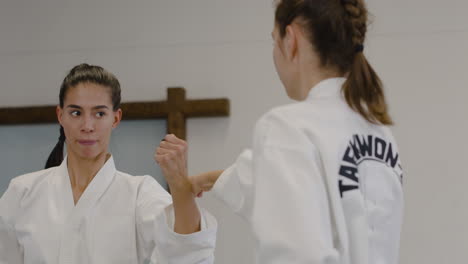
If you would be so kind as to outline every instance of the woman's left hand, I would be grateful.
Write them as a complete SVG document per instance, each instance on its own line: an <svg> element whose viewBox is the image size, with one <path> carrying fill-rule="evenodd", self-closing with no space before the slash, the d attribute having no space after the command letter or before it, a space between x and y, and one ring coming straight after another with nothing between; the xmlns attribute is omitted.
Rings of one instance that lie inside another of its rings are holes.
<svg viewBox="0 0 468 264"><path fill-rule="evenodd" d="M177 138L175 135L172 134L166 135L164 139L156 150L154 157L155 160L160 166L167 182L172 192L192 193L192 185L188 177L187 170L187 155L188 145L184 140Z"/></svg>

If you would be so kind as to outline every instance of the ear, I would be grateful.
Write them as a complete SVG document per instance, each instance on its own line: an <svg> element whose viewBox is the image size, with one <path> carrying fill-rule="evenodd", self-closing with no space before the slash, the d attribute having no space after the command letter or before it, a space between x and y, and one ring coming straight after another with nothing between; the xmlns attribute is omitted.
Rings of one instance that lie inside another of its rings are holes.
<svg viewBox="0 0 468 264"><path fill-rule="evenodd" d="M112 126L113 130L115 128L120 124L122 117L123 114L121 109L119 108L118 110L114 112L114 121Z"/></svg>
<svg viewBox="0 0 468 264"><path fill-rule="evenodd" d="M297 40L298 35L296 31L297 31L297 27L293 24L286 26L286 34L283 41L284 41L285 51L286 58L291 61L293 61L296 57L298 53L298 38Z"/></svg>
<svg viewBox="0 0 468 264"><path fill-rule="evenodd" d="M60 124L61 126L62 124L63 109L59 106L58 107L57 105L56 110L57 119Z"/></svg>

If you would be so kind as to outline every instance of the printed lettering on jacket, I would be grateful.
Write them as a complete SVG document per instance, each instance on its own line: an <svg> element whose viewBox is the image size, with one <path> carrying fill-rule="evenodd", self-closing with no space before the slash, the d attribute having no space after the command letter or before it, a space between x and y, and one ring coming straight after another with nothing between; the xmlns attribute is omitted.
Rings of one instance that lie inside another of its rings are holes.
<svg viewBox="0 0 468 264"><path fill-rule="evenodd" d="M362 135L354 135L348 144L343 156L341 164L339 168L339 187L341 198L347 192L358 190L360 178L359 173L361 166L368 162L377 162L385 166L394 171L397 178L398 176L401 183L403 179L403 172L398 152L393 144L381 138L371 135L364 136Z"/></svg>

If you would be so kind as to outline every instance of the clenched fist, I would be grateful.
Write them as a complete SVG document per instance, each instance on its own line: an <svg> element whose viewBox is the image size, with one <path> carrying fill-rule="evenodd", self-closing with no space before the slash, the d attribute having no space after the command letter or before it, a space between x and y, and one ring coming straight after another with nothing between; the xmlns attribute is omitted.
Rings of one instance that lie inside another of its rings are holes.
<svg viewBox="0 0 468 264"><path fill-rule="evenodd" d="M187 144L184 140L177 138L175 135L171 134L164 137L156 151L154 157L155 161L159 164L166 180L172 192L181 192L185 193L189 192L192 193L192 185L188 177L187 170L187 152L188 148Z"/></svg>

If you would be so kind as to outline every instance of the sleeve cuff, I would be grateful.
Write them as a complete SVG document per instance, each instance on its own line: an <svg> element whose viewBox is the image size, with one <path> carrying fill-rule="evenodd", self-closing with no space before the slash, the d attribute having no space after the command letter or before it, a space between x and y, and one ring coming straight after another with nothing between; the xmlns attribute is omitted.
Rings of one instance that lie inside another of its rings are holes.
<svg viewBox="0 0 468 264"><path fill-rule="evenodd" d="M173 231L174 229L174 213L173 206L171 205L165 209L165 213L158 218L156 222L156 230L159 230L156 236L161 257L168 263L182 263L186 264L197 263L213 263L214 259L214 251L216 243L217 223L216 219L209 213L206 210L200 209L201 215L201 231L190 234L179 234Z"/></svg>

